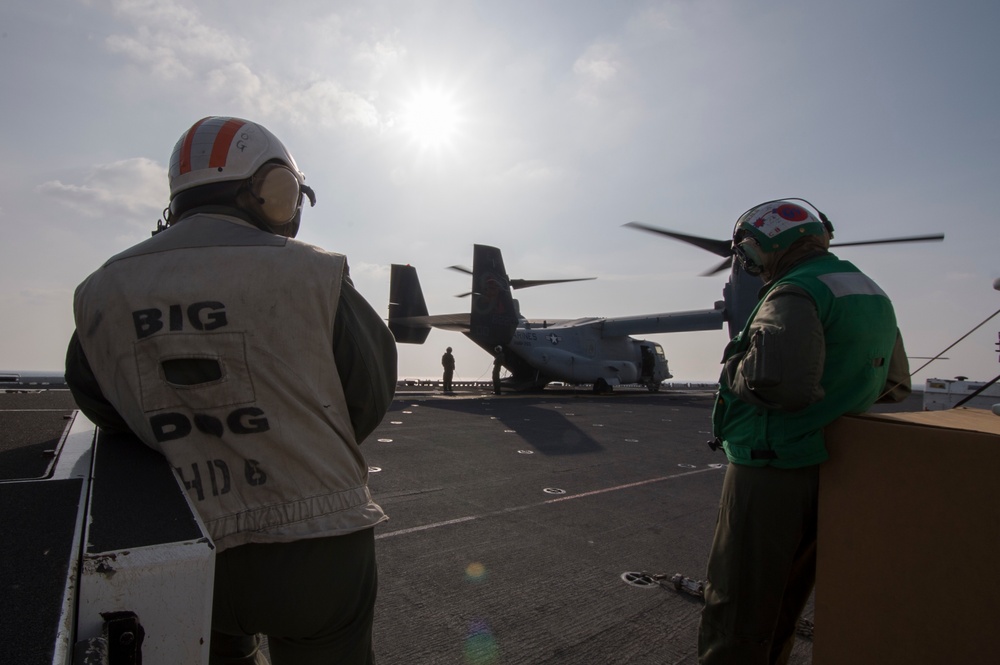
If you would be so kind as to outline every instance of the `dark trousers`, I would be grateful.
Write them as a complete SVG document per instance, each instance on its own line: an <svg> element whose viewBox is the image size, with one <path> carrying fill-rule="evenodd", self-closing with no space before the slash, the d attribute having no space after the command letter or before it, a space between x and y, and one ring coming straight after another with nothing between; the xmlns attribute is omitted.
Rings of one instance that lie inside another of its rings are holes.
<svg viewBox="0 0 1000 665"><path fill-rule="evenodd" d="M225 550L216 557L211 665L261 665L267 662L259 652L260 634L268 635L268 647L273 665L317 665L321 664L373 665L372 630L377 589L377 569L374 544L374 530L370 528L343 536L309 539L287 543L249 544Z"/></svg>
<svg viewBox="0 0 1000 665"><path fill-rule="evenodd" d="M730 463L725 477L714 539L708 566L704 608L699 633L699 663L706 665L726 664L761 665L787 662L793 643L797 620L812 590L815 580L817 508L819 465L794 470L743 466Z"/></svg>
<svg viewBox="0 0 1000 665"><path fill-rule="evenodd" d="M453 370L444 370L443 375L443 390L446 392L451 392L452 388Z"/></svg>

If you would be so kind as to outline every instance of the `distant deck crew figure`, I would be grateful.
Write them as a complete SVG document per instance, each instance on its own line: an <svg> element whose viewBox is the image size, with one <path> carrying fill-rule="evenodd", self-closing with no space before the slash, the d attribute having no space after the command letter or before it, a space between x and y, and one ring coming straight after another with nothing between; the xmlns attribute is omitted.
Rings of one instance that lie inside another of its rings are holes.
<svg viewBox="0 0 1000 665"><path fill-rule="evenodd" d="M865 412L876 401L901 401L911 392L907 362L891 301L871 278L827 250L834 229L824 214L802 199L785 199L759 204L740 216L734 228L733 251L743 269L764 279L760 300L743 330L733 338L725 350L719 391L713 412L714 446L722 445L728 458L713 545L708 563L705 602L699 633L699 662L705 665L724 663L786 663L792 648L796 623L814 585L815 575L819 465L827 459L823 428L844 414Z"/></svg>
<svg viewBox="0 0 1000 665"><path fill-rule="evenodd" d="M377 585L373 526L387 519L367 488L368 467L359 446L387 413L396 387L397 356L393 337L381 318L352 286L346 257L293 239L298 231L304 197L314 206L315 195L279 138L257 123L232 117L206 117L184 132L173 149L168 168L170 203L154 236L112 257L77 288L74 301L75 329L67 352L66 379L81 410L103 430L130 432L166 457L179 474L216 547L211 646L211 663L264 663L259 635L267 634L272 664L331 662L364 665L373 664L372 631Z"/></svg>
<svg viewBox="0 0 1000 665"><path fill-rule="evenodd" d="M448 394L452 393L452 383L455 367L455 361L451 347L447 347L446 351L443 355L441 360L443 369L443 391Z"/></svg>
<svg viewBox="0 0 1000 665"><path fill-rule="evenodd" d="M505 358L504 355L503 347L499 345L494 348L494 357L492 373L492 379L494 391L494 394L499 395L501 394L501 382L500 378L501 372Z"/></svg>

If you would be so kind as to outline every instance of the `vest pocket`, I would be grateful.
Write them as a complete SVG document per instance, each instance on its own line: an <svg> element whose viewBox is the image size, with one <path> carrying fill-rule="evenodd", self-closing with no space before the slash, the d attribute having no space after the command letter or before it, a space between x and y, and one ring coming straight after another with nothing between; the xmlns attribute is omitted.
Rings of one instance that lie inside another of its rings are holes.
<svg viewBox="0 0 1000 665"><path fill-rule="evenodd" d="M743 361L742 372L747 384L751 389L772 387L776 386L781 382L782 376L780 357L775 343L767 329L758 327L751 336L750 347Z"/></svg>
<svg viewBox="0 0 1000 665"><path fill-rule="evenodd" d="M149 337L134 343L134 353L139 379L142 410L147 413L180 406L196 409L209 409L253 402L255 395L246 357L244 333L176 333Z"/></svg>

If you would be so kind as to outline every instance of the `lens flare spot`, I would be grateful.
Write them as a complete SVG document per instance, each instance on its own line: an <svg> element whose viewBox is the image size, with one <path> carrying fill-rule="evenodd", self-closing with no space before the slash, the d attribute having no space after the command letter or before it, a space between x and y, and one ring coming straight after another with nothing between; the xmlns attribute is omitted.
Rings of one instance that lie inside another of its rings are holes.
<svg viewBox="0 0 1000 665"><path fill-rule="evenodd" d="M485 620L475 620L470 623L464 647L465 662L471 665L489 665L498 662L499 652L498 646Z"/></svg>
<svg viewBox="0 0 1000 665"><path fill-rule="evenodd" d="M478 562L473 562L468 565L465 571L467 579L473 581L480 581L486 577L486 569L484 565Z"/></svg>

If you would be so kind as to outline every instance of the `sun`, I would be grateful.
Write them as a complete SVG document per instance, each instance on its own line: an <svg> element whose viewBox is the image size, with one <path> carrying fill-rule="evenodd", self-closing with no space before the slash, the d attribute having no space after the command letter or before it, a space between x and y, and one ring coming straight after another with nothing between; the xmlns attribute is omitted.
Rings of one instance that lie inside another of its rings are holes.
<svg viewBox="0 0 1000 665"><path fill-rule="evenodd" d="M441 148L449 144L456 138L462 119L459 107L452 95L441 90L425 89L415 93L403 107L400 120L402 128L411 139L425 149L434 149Z"/></svg>

